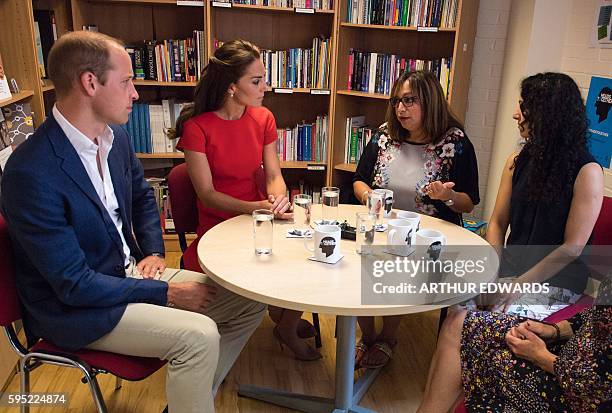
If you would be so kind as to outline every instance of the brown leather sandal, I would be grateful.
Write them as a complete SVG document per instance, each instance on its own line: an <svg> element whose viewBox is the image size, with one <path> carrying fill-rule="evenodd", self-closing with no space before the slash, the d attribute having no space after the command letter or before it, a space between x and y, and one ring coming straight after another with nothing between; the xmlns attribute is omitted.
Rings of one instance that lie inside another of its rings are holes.
<svg viewBox="0 0 612 413"><path fill-rule="evenodd" d="M389 362L392 357L393 351L394 346L395 348L396 342L392 345L384 341L379 341L374 343L368 352L368 355L370 355L374 352L381 352L386 356L378 363L368 363L368 357L361 361L360 365L365 368L372 369L380 368L384 366Z"/></svg>

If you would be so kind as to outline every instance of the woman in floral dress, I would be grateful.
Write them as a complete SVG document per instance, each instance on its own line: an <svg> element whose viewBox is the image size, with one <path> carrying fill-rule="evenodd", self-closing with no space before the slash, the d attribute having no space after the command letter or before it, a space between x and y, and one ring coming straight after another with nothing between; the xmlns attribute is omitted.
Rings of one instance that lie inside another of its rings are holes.
<svg viewBox="0 0 612 413"><path fill-rule="evenodd" d="M432 360L424 397L417 413L449 412L460 397L464 396L466 409L471 413L515 413L528 412L547 413L558 412L595 413L612 412L612 343L611 338L612 300L610 295L612 284L612 272L600 284L596 305L567 320L552 325L526 319L516 315L501 313L460 311L449 314L440 333L435 354Z"/></svg>
<svg viewBox="0 0 612 413"><path fill-rule="evenodd" d="M386 121L365 148L353 179L353 188L356 198L365 204L369 192L379 187L394 190L394 208L426 214L460 225L462 213L470 213L479 200L477 161L473 146L460 123L452 113L437 77L429 71L416 71L403 73L393 85L386 116ZM356 364L368 368L381 367L387 363L397 342L396 333L402 316L385 316L383 320L383 331L377 335L373 317L358 317L363 338L356 348Z"/></svg>

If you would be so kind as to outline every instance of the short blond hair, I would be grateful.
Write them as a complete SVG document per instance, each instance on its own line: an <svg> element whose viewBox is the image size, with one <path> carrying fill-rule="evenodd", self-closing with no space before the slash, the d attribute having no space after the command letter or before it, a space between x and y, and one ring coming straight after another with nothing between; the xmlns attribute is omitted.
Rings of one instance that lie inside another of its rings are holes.
<svg viewBox="0 0 612 413"><path fill-rule="evenodd" d="M50 78L54 84L57 97L66 96L78 81L79 77L85 72L92 72L99 80L103 85L106 80L106 72L112 68L110 61L110 47L115 46L123 48L124 44L119 40L101 33L88 31L77 31L67 33L60 37L51 48L48 59L48 70Z"/></svg>

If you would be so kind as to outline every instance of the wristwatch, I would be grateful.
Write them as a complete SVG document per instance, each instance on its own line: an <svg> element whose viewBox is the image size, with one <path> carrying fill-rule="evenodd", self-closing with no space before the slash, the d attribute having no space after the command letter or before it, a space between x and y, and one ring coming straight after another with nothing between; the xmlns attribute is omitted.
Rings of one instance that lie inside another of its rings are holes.
<svg viewBox="0 0 612 413"><path fill-rule="evenodd" d="M165 258L165 254L157 252L154 252L150 254L150 256L161 257L161 258Z"/></svg>
<svg viewBox="0 0 612 413"><path fill-rule="evenodd" d="M454 201L453 199L454 195L454 191L452 191L452 195L451 196L448 200L444 201L444 204L449 207L454 205Z"/></svg>

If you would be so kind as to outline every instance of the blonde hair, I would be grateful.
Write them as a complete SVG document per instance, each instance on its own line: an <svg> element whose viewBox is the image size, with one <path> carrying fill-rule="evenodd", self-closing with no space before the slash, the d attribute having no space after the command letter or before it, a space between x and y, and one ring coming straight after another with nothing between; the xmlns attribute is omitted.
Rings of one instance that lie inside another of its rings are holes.
<svg viewBox="0 0 612 413"><path fill-rule="evenodd" d="M99 32L83 31L75 31L63 35L56 41L50 51L48 59L48 70L50 78L54 84L57 97L64 96L70 92L82 74L86 72L91 72L96 76L101 84L105 85L107 72L112 68L110 61L110 48L114 46L123 48L124 44L119 40Z"/></svg>

